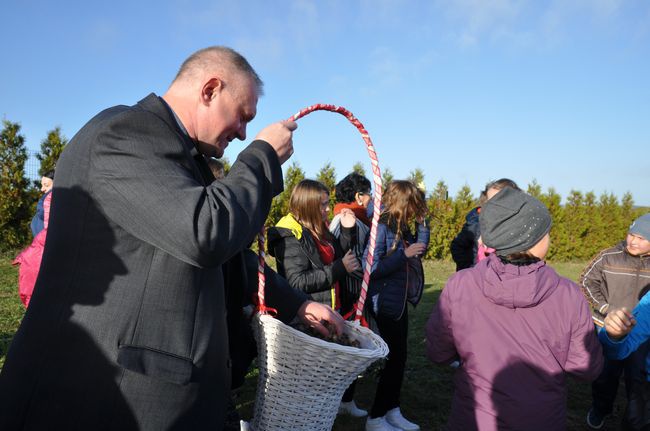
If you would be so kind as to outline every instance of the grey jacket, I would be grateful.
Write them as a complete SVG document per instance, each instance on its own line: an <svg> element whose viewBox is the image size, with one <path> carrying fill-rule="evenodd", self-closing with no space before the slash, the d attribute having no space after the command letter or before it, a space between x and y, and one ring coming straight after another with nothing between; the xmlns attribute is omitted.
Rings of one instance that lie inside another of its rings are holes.
<svg viewBox="0 0 650 431"><path fill-rule="evenodd" d="M580 284L586 297L592 306L594 322L599 326L603 326L607 312L620 307L627 307L630 311L636 306L641 298L650 288L650 255L642 256L632 256L627 252L624 241L615 246L600 252L585 269L580 279Z"/></svg>
<svg viewBox="0 0 650 431"><path fill-rule="evenodd" d="M132 107L118 106L103 111L86 124L68 144L58 163L50 225L41 268L30 307L11 345L0 379L0 430L22 429L111 430L221 429L230 381L222 264L249 244L267 216L272 197L283 189L279 160L270 145L258 140L242 151L225 180L207 184L193 155L193 142L183 134L166 104L153 93Z"/></svg>

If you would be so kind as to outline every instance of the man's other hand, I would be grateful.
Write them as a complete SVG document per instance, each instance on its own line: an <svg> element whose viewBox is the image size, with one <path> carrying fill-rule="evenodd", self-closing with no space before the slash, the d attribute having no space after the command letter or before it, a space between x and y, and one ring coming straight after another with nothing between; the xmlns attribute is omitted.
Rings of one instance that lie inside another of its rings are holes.
<svg viewBox="0 0 650 431"><path fill-rule="evenodd" d="M339 337L342 334L345 323L341 316L328 306L312 301L307 301L299 308L297 315L303 323L319 332L319 333L325 337L330 337L330 328L334 330ZM328 327L326 327L323 323L327 321Z"/></svg>

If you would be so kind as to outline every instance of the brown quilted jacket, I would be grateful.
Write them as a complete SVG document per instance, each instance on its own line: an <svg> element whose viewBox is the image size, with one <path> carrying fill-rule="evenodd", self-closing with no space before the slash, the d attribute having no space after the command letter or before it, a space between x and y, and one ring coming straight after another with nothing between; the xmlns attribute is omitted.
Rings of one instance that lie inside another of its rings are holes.
<svg viewBox="0 0 650 431"><path fill-rule="evenodd" d="M632 256L625 250L625 240L615 246L601 251L584 270L579 282L586 297L592 305L594 322L601 327L608 311L623 307L632 310L650 288L650 255L638 256Z"/></svg>

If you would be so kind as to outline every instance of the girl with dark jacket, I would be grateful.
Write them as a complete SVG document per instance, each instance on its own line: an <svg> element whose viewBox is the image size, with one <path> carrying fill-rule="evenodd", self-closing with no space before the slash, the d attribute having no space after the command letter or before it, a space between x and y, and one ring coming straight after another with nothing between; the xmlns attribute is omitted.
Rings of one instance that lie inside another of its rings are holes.
<svg viewBox="0 0 650 431"><path fill-rule="evenodd" d="M366 431L385 430L420 430L419 426L405 419L401 413L399 397L403 379L407 353L408 319L407 300L414 305L420 300L423 286L423 273L420 258L426 251L429 240L429 229L424 219L427 209L423 193L411 181L393 181L387 186L383 199L383 208L377 231L375 250L368 295L379 330L380 335L387 344L390 350L386 364L381 373L373 406L366 424ZM411 232L410 225L415 225L416 233ZM367 247L364 256L364 262L368 252Z"/></svg>
<svg viewBox="0 0 650 431"><path fill-rule="evenodd" d="M351 249L358 261L361 262L369 234L371 222L367 214L367 208L371 200L371 183L366 177L353 171L336 184L335 193L337 203L334 207L334 216L329 225L329 230L335 238L340 238L344 230L341 221L348 209L356 215L356 223L352 228L356 237L356 244ZM354 307L359 298L362 282L363 272L361 268L346 277L344 288L340 292L342 314L346 316L355 312ZM358 407L353 399L356 385L356 380L349 387L343 395L339 409L339 414L347 414L357 418L367 416L368 412ZM377 332L374 321L367 308L363 313L364 323Z"/></svg>
<svg viewBox="0 0 650 431"><path fill-rule="evenodd" d="M352 211L346 211L341 220L341 236L337 239L328 231L327 218L329 207L329 191L321 182L306 179L302 181L294 188L290 200L290 212L268 231L268 249L270 254L276 258L278 273L287 279L292 287L308 294L316 301L330 306L335 310L340 309L339 290L347 275L359 268L359 264L353 253L348 250L355 244L354 232L356 219Z"/></svg>

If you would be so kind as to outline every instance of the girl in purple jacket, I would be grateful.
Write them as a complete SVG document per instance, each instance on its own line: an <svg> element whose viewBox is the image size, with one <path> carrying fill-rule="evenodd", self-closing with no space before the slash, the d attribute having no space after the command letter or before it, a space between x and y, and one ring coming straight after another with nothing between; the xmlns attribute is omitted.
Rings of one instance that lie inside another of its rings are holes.
<svg viewBox="0 0 650 431"><path fill-rule="evenodd" d="M445 364L459 359L461 365L455 374L455 390L447 430L566 430L566 377L568 373L585 380L594 380L601 371L603 358L590 315L589 306L576 284L560 276L543 261L548 250L551 219L549 212L540 201L519 190L506 187L484 205L480 217L480 226L484 243L497 251L472 268L458 272L449 279L426 326L427 354L434 363Z"/></svg>

